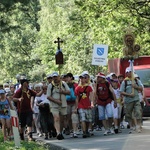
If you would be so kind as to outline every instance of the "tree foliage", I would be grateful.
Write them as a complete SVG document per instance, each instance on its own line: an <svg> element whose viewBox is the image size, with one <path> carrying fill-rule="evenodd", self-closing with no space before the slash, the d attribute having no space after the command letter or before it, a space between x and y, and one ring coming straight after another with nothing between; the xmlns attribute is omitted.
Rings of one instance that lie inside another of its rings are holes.
<svg viewBox="0 0 150 150"><path fill-rule="evenodd" d="M0 0L0 29L1 33L0 36L1 40L0 45L0 64L1 70L0 81L5 78L12 79L19 73L23 73L30 77L33 80L42 80L43 76L54 71L58 71L58 67L55 63L55 55L57 50L57 46L54 42L59 36L64 42L61 46L64 56L64 65L61 66L61 73L72 72L75 74L79 74L84 70L88 70L91 74L95 74L97 67L91 65L92 53L94 44L105 44L109 45L109 51L108 58L121 57L123 56L122 50L124 46L123 43L123 36L130 27L135 35L137 44L141 45L140 55L150 55L150 48L149 44L150 38L149 32L150 32L150 0L70 0L20 0Z"/></svg>

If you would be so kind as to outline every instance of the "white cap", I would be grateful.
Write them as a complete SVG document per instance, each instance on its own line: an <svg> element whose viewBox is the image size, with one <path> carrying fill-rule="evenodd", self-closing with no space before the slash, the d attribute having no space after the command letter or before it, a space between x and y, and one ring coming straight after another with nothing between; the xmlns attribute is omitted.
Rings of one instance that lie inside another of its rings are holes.
<svg viewBox="0 0 150 150"><path fill-rule="evenodd" d="M58 76L60 75L56 72L55 72L51 75L53 76L51 77Z"/></svg>
<svg viewBox="0 0 150 150"><path fill-rule="evenodd" d="M84 71L83 70L82 75L89 75L89 72L88 71Z"/></svg>
<svg viewBox="0 0 150 150"><path fill-rule="evenodd" d="M127 67L125 71L125 73L131 72L132 71L131 67Z"/></svg>

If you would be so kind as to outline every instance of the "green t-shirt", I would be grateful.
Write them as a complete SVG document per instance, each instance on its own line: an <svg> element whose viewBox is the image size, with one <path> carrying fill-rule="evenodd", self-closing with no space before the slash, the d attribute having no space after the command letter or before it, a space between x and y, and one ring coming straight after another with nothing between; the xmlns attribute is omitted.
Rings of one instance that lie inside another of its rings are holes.
<svg viewBox="0 0 150 150"><path fill-rule="evenodd" d="M120 90L121 92L125 92L129 94L133 93L132 92L132 81L130 80L125 81L125 79L121 84ZM129 103L135 101L139 101L139 97L138 90L136 89L134 89L134 94L135 96L134 97L124 96L124 101L125 103ZM142 85L140 81L138 79L137 82L134 80L134 84L137 84L137 86L142 87ZM126 86L126 90L125 87L125 82L127 82Z"/></svg>

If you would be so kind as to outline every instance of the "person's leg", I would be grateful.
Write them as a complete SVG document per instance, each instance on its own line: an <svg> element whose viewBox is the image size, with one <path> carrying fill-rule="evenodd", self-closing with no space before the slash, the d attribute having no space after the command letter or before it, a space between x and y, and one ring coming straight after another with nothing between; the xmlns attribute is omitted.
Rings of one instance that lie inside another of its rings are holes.
<svg viewBox="0 0 150 150"><path fill-rule="evenodd" d="M72 129L71 116L72 111L71 110L72 106L73 105L69 104L67 106L67 115L65 120L66 120L64 123L65 130L65 134L68 135L70 134L70 130Z"/></svg>
<svg viewBox="0 0 150 150"><path fill-rule="evenodd" d="M118 127L119 129L118 125L118 121L119 115L118 117L119 112L119 108L118 103L116 109L114 106L114 101L112 101L111 105L112 105L113 119L114 125L114 129L115 133L118 133ZM111 117L110 116L110 118L111 118ZM111 124L111 126L112 126L112 125Z"/></svg>
<svg viewBox="0 0 150 150"><path fill-rule="evenodd" d="M78 114L72 112L75 110L75 106L76 105L72 106L71 113L72 111L71 118L72 122L71 120L72 124L73 130L73 137L75 138L79 137L77 135L78 125L79 121L78 118Z"/></svg>
<svg viewBox="0 0 150 150"><path fill-rule="evenodd" d="M139 101L136 101L134 107L134 112L136 121L137 125L136 123L136 128L139 133L141 132L141 122L142 114L142 110L141 105Z"/></svg>
<svg viewBox="0 0 150 150"><path fill-rule="evenodd" d="M126 103L126 115L125 113L126 120L129 124L130 128L132 125L132 115L134 106L134 102L130 102L132 103ZM130 133L132 133L131 129L129 132Z"/></svg>
<svg viewBox="0 0 150 150"><path fill-rule="evenodd" d="M21 113L19 114L19 118L20 128L19 126L20 138L22 140L24 140L24 130L26 125L26 121L27 115L26 117L25 113Z"/></svg>
<svg viewBox="0 0 150 150"><path fill-rule="evenodd" d="M108 103L106 106L106 114L108 118L108 126L110 130L112 128L113 118L113 114L112 107L111 103Z"/></svg>
<svg viewBox="0 0 150 150"><path fill-rule="evenodd" d="M86 132L86 118L85 114L86 116L84 109L79 109L78 111L79 113L81 125L83 133L83 138L86 138L87 137Z"/></svg>
<svg viewBox="0 0 150 150"><path fill-rule="evenodd" d="M1 120L2 126L2 131L4 138L4 142L7 138L6 131L6 121L3 117Z"/></svg>
<svg viewBox="0 0 150 150"><path fill-rule="evenodd" d="M26 122L28 134L28 140L30 141L34 141L33 137L32 136L32 127L33 117L33 113L31 112L30 112L26 113L26 115L27 117Z"/></svg>
<svg viewBox="0 0 150 150"><path fill-rule="evenodd" d="M99 120L102 120L102 123L105 130L104 135L107 135L108 133L108 123L106 119L105 112L105 106L98 105L98 112Z"/></svg>
<svg viewBox="0 0 150 150"><path fill-rule="evenodd" d="M7 119L6 120L6 125L9 138L12 134L11 131L11 123L9 118Z"/></svg>

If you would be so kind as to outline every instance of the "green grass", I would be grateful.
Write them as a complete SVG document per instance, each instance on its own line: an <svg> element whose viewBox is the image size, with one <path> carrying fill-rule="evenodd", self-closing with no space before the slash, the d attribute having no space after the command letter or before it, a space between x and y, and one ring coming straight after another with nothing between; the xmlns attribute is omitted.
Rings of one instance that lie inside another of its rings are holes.
<svg viewBox="0 0 150 150"><path fill-rule="evenodd" d="M16 149L15 146L15 145L14 141L8 141L4 142L3 140L3 136L1 130L0 133L0 150L16 150L14 149L19 150L47 150L49 149L44 146L40 145L35 142L28 142L24 141L22 142L21 140L21 147Z"/></svg>

